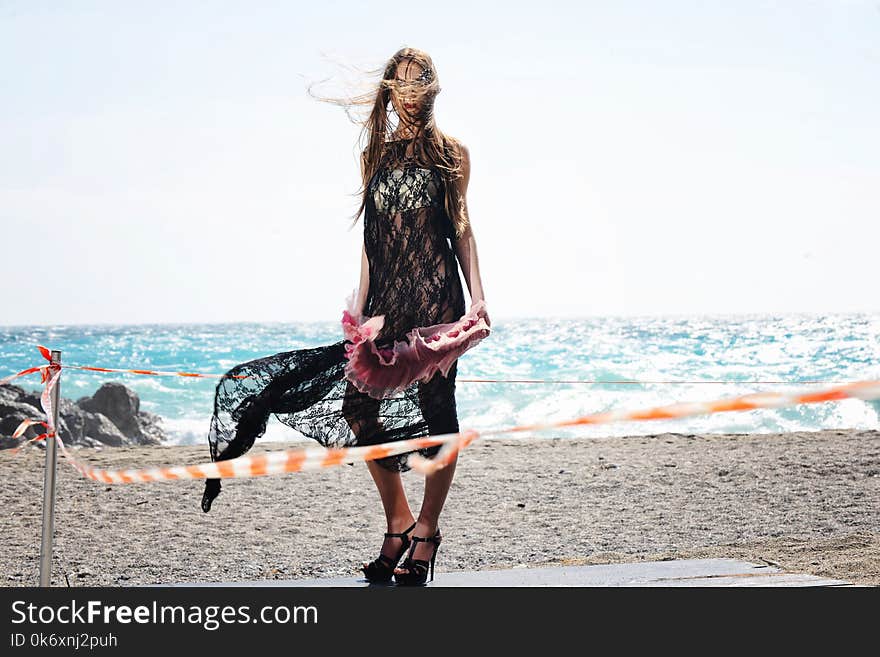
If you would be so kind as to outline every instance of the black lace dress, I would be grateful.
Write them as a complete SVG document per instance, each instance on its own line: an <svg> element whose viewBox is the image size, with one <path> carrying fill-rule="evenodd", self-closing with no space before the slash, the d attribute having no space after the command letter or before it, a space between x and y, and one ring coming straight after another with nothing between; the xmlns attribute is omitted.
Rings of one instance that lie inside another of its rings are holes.
<svg viewBox="0 0 880 657"><path fill-rule="evenodd" d="M343 339L332 344L283 352L236 365L218 382L209 434L212 461L241 457L265 431L270 415L326 447L362 446L459 431L455 395L457 357L491 332L479 312L486 305L481 300L465 315L465 300L453 243L454 233L444 205L444 180L436 167L424 167L410 154L411 139L388 142L379 169L370 181L364 215L364 244L369 264L369 289L361 317L351 305L343 315ZM399 472L410 470L405 453L376 460L382 467ZM202 506L206 512L220 490L220 480L207 480ZM435 456L440 446L418 450L426 458Z"/></svg>

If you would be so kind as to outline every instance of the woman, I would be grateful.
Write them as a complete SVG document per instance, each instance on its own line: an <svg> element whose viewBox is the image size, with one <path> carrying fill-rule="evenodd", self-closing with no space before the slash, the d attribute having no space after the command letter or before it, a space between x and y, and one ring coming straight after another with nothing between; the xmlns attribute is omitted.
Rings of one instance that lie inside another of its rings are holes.
<svg viewBox="0 0 880 657"><path fill-rule="evenodd" d="M364 232L360 284L343 315L344 340L331 345L280 353L236 366L218 383L209 438L214 461L241 456L264 431L270 414L327 447L370 445L459 431L455 399L456 359L490 333L473 231L467 213L466 194L470 170L469 154L464 145L438 130L433 115L434 98L440 89L432 61L425 52L403 47L385 65L377 90L368 98L373 108L364 127L369 141L361 156L362 202L354 221L364 212ZM412 515L399 474L409 470L406 453L366 462L385 510L387 529L379 557L361 567L369 582L389 582L393 576L398 585L424 584L433 566L441 539L439 517L452 481L457 458L444 468L426 476L424 499L417 519ZM201 507L207 512L220 490L220 480L208 480ZM458 263L465 274L472 305L466 314ZM439 446L419 450L427 458L437 455ZM389 103L397 119L395 129L389 130ZM405 561L396 567L409 547Z"/></svg>

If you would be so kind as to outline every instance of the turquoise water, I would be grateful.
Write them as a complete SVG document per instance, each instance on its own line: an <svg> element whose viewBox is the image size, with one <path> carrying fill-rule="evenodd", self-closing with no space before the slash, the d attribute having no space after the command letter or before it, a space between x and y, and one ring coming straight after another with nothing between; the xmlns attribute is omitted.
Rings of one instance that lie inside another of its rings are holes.
<svg viewBox="0 0 880 657"><path fill-rule="evenodd" d="M880 314L827 315L733 316L494 320L492 335L460 359L457 398L461 427L482 430L543 421L561 420L614 408L635 409L680 401L706 400L751 392L817 389L822 386L797 383L814 379L841 382L880 378ZM342 339L338 322L317 323L124 325L0 327L0 377L44 362L35 345L62 350L63 363L118 368L222 373L237 363L278 352L332 343ZM673 420L632 422L538 432L534 436L592 437L670 432L699 433L806 431L837 428L880 429L880 403L846 400L796 407L724 413ZM64 370L61 394L74 399L91 394L105 381L119 381L138 392L143 409L162 415L172 444L205 443L216 380ZM720 381L724 384L679 384L649 383L641 385L521 383L467 383L467 378L494 379L688 381ZM265 440L302 439L299 433L271 418ZM35 390L40 387L38 374L15 380L16 385ZM757 380L786 381L792 385L749 384Z"/></svg>

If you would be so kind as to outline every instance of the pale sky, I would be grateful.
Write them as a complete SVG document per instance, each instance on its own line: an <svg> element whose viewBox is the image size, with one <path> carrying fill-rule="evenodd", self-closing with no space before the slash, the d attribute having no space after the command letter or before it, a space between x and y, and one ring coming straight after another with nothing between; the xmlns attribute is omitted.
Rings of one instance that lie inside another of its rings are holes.
<svg viewBox="0 0 880 657"><path fill-rule="evenodd" d="M3 267L0 325L338 320L359 275L362 225L346 230L358 204L357 128L338 107L309 98L305 82L341 72L324 55L364 69L377 68L404 45L425 49L434 59L442 90L435 103L438 126L467 144L473 160L468 202L479 251L486 300L493 320L540 316L880 312L876 284L880 223L880 0L527 2L0 2L0 227Z"/></svg>

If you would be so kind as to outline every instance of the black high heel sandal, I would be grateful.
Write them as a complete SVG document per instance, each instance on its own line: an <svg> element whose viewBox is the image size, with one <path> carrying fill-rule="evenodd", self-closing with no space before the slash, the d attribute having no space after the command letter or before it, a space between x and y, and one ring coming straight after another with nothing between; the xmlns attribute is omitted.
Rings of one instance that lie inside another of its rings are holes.
<svg viewBox="0 0 880 657"><path fill-rule="evenodd" d="M442 538L438 527L433 537L424 537L412 536L412 546L409 554L400 567L407 569L407 573L394 573L396 583L403 586L412 585L416 586L425 585L427 579L429 566L430 564L430 581L433 581L434 575L434 565L436 557ZM434 546L430 561L412 558L416 546L418 542L431 542Z"/></svg>
<svg viewBox="0 0 880 657"><path fill-rule="evenodd" d="M386 583L390 581L398 562L406 551L410 544L410 538L406 535L416 527L416 523L414 523L402 533L393 533L387 532L383 535L387 538L394 537L401 538L402 544L395 558L380 553L379 557L361 568L367 580L372 583Z"/></svg>

